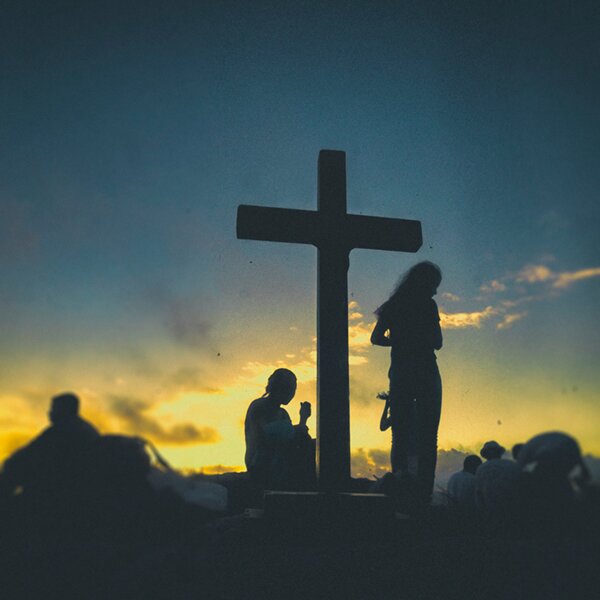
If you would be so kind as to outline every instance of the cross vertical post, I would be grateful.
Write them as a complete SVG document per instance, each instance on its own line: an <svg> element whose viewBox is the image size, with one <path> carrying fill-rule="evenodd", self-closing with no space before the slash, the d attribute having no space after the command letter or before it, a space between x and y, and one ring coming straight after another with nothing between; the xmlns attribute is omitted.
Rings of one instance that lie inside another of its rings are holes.
<svg viewBox="0 0 600 600"><path fill-rule="evenodd" d="M341 490L345 488L350 479L350 435L348 341L348 302L347 277L350 250L335 233L335 225L342 223L346 213L346 175L345 152L324 150L319 153L318 166L318 211L334 228L329 230L329 235L325 234L318 247L317 268L317 419L317 458L318 480L323 491Z"/></svg>

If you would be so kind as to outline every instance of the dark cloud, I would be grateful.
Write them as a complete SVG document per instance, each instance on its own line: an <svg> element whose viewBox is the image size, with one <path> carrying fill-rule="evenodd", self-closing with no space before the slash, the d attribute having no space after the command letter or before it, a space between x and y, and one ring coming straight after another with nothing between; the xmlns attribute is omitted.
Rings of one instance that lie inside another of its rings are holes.
<svg viewBox="0 0 600 600"><path fill-rule="evenodd" d="M124 425L129 433L150 438L153 442L179 445L198 444L209 444L217 442L220 438L217 430L211 427L199 427L191 423L184 423L178 424L166 429L158 420L148 415L147 411L152 407L151 403L137 399L119 396L110 396L110 406L112 411Z"/></svg>
<svg viewBox="0 0 600 600"><path fill-rule="evenodd" d="M208 318L202 311L200 299L183 298L175 295L164 286L155 286L145 291L144 295L145 301L149 302L159 309L162 315L162 322L172 340L183 346L197 350L202 349L214 350L214 344L211 337L212 327Z"/></svg>
<svg viewBox="0 0 600 600"><path fill-rule="evenodd" d="M216 394L222 391L220 388L213 386L208 383L208 379L204 370L200 367L190 366L186 366L178 369L167 378L167 386L174 387L182 391L191 391L206 394Z"/></svg>
<svg viewBox="0 0 600 600"><path fill-rule="evenodd" d="M126 361L130 366L132 371L137 375L142 377L149 378L154 380L158 377L162 376L162 371L156 361L151 359L145 351L137 347L132 347L124 350L123 354Z"/></svg>
<svg viewBox="0 0 600 600"><path fill-rule="evenodd" d="M168 378L168 382L176 386L179 386L185 389L194 389L200 385L202 380L202 370L198 367L181 367L171 374Z"/></svg>
<svg viewBox="0 0 600 600"><path fill-rule="evenodd" d="M202 318L199 313L197 308L178 300L172 302L166 306L166 311L165 324L169 333L170 333L174 340L183 345L196 349L210 345L210 333L211 327L208 321Z"/></svg>
<svg viewBox="0 0 600 600"><path fill-rule="evenodd" d="M222 392L223 391L219 388L207 386L203 387L200 387L196 389L197 392L205 394L218 394Z"/></svg>

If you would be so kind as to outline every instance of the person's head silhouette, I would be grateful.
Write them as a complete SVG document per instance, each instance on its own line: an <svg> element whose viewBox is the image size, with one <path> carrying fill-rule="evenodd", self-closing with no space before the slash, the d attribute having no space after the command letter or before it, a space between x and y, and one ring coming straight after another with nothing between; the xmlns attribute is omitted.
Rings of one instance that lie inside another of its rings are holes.
<svg viewBox="0 0 600 600"><path fill-rule="evenodd" d="M375 312L376 315L381 316L395 306L406 300L413 301L422 301L432 297L437 293L437 289L442 281L442 274L440 268L430 261L424 261L414 265L403 275L390 296L387 301L380 306Z"/></svg>
<svg viewBox="0 0 600 600"><path fill-rule="evenodd" d="M52 423L55 424L67 421L73 419L78 416L79 408L79 399L75 394L68 392L53 397L51 401L51 406L49 412L49 418Z"/></svg>
<svg viewBox="0 0 600 600"><path fill-rule="evenodd" d="M503 447L495 441L492 440L485 443L480 452L481 457L487 460L492 460L501 458L505 452L505 448Z"/></svg>
<svg viewBox="0 0 600 600"><path fill-rule="evenodd" d="M435 295L442 279L441 271L439 267L430 261L423 261L410 268L403 278L401 283L406 289L411 291L416 295L425 295L428 297Z"/></svg>
<svg viewBox="0 0 600 600"><path fill-rule="evenodd" d="M511 451L512 455L512 456L515 461L519 459L518 458L519 454L524 446L524 444L522 443L518 443L514 445L513 446Z"/></svg>
<svg viewBox="0 0 600 600"><path fill-rule="evenodd" d="M297 386L297 379L294 373L288 369L284 368L279 368L274 371L269 378L266 388L266 395L272 400L280 404L287 405L291 401L295 394Z"/></svg>
<svg viewBox="0 0 600 600"><path fill-rule="evenodd" d="M464 459L463 466L463 470L468 473L475 474L476 470L483 463L480 457L476 455L469 455Z"/></svg>

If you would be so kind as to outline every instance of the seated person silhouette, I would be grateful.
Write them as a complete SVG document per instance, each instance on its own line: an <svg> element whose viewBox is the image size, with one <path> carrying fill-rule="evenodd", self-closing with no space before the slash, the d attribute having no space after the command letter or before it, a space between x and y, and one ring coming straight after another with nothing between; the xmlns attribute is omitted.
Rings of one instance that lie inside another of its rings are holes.
<svg viewBox="0 0 600 600"><path fill-rule="evenodd" d="M476 472L483 461L476 455L469 455L464 459L463 466L463 470L452 475L448 482L447 490L453 504L462 508L471 509L475 509Z"/></svg>
<svg viewBox="0 0 600 600"><path fill-rule="evenodd" d="M288 405L295 395L297 384L296 376L288 369L281 368L274 371L268 380L265 394L251 403L248 409L245 420L245 436L246 444L245 463L251 479L261 487L278 490L309 489L315 485L315 464L314 441L308 433L307 421L311 414L311 406L309 402L302 402L300 408L300 422L293 427L289 414L283 407Z"/></svg>
<svg viewBox="0 0 600 600"><path fill-rule="evenodd" d="M11 495L20 488L24 499L31 503L39 503L48 508L54 503L63 504L65 498L76 496L85 488L95 441L100 437L95 427L79 416L79 399L74 393L64 393L52 398L49 414L50 425L28 444L15 452L5 461L1 478L2 489L6 495Z"/></svg>

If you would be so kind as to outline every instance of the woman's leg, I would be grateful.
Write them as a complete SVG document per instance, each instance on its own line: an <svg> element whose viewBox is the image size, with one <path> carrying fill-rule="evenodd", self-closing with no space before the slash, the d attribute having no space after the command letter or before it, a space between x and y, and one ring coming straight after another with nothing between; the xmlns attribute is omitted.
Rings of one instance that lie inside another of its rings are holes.
<svg viewBox="0 0 600 600"><path fill-rule="evenodd" d="M434 485L435 472L437 457L437 435L441 412L442 386L437 363L421 372L419 390L417 397L418 456L418 467L420 495L423 501L429 503Z"/></svg>
<svg viewBox="0 0 600 600"><path fill-rule="evenodd" d="M392 444L390 457L392 472L402 471L406 471L408 464L408 456L410 443L411 415L411 410L413 399L410 386L408 381L397 374L390 372L390 417L392 433ZM398 380L403 379L402 383Z"/></svg>

